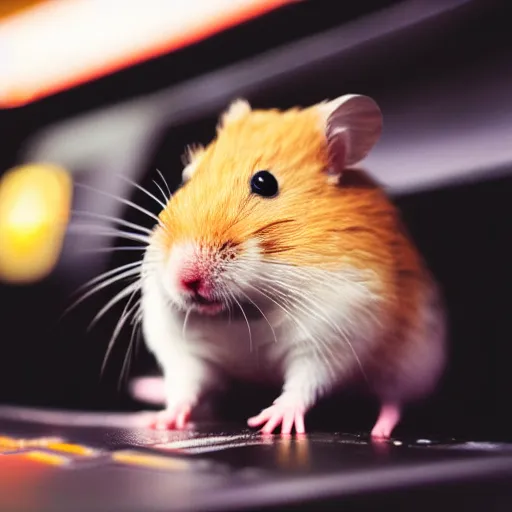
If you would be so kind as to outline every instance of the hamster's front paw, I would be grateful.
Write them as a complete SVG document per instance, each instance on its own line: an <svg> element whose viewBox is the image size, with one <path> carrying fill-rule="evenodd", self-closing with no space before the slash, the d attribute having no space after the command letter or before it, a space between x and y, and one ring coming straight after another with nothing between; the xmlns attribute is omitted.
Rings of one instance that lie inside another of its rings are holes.
<svg viewBox="0 0 512 512"><path fill-rule="evenodd" d="M147 427L159 430L169 430L176 429L181 430L185 428L190 418L192 410L193 404L188 402L183 402L167 408L156 413L148 419Z"/></svg>
<svg viewBox="0 0 512 512"><path fill-rule="evenodd" d="M265 424L260 431L265 434L270 434L281 424L281 434L286 435L290 434L294 427L297 434L301 434L305 433L305 425L304 421L305 409L301 401L289 396L282 395L269 407L261 411L258 415L253 417L248 420L248 426L255 427Z"/></svg>

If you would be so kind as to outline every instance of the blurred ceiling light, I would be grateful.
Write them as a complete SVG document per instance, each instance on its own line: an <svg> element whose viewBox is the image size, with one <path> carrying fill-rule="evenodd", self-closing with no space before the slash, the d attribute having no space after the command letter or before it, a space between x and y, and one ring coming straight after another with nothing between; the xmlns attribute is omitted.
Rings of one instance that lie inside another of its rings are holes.
<svg viewBox="0 0 512 512"><path fill-rule="evenodd" d="M0 108L15 107L157 56L167 53L205 38L213 34L296 0L147 0L143 2L124 0L54 0L40 4L0 21Z"/></svg>
<svg viewBox="0 0 512 512"><path fill-rule="evenodd" d="M50 164L32 164L14 168L5 173L0 181L0 279L10 282L21 283L37 281L51 272L58 260L70 214L72 194L72 180L65 169Z"/></svg>

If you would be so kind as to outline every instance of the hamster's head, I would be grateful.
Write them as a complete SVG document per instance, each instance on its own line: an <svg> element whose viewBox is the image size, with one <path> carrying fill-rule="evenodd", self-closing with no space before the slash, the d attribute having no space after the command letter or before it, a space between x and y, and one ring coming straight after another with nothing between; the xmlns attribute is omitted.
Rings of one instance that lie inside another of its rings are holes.
<svg viewBox="0 0 512 512"><path fill-rule="evenodd" d="M178 189L159 216L161 222L155 229L150 246L155 268L170 303L184 311L193 310L207 314L215 314L240 303L264 303L271 300L277 288L305 269L325 266L328 262L339 261L339 246L332 238L340 221L336 206L341 202L339 180L347 167L362 160L379 138L382 124L381 113L375 102L366 96L348 95L309 108L284 110L253 110L246 101L236 100L219 120L216 138L207 146L190 149L183 175L183 186Z"/></svg>

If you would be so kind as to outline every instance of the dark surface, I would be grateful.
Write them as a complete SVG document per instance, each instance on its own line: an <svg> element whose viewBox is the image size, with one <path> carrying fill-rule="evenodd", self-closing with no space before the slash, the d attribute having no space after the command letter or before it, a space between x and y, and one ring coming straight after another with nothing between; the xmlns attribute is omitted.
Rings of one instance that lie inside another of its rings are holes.
<svg viewBox="0 0 512 512"><path fill-rule="evenodd" d="M54 436L98 450L96 454L86 457L68 456L69 462L64 466L40 465L36 476L28 466L10 477L11 485L22 488L25 496L0 491L0 510L117 510L121 511L138 510L248 510L285 504L294 510L316 505L380 511L399 502L416 510L427 510L426 505L439 506L449 500L465 505L463 510L477 510L485 502L487 510L505 510L512 505L512 445L441 443L425 440L371 444L364 436L319 433L299 438L263 437L231 425L206 424L187 432L157 432L140 428L121 428L107 425L135 422L136 416L100 416L32 410L0 409L0 434L19 439ZM137 450L141 453L163 455L186 463L181 468L158 469L115 462L112 454L127 449ZM0 473L4 472L14 454L4 453L0 458ZM471 488L478 482L478 496Z"/></svg>

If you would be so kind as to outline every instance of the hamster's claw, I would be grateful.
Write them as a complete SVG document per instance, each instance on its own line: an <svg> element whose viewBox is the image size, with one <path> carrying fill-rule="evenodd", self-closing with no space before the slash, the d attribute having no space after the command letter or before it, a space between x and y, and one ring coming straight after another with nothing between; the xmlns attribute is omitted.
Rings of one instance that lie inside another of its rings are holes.
<svg viewBox="0 0 512 512"><path fill-rule="evenodd" d="M276 403L271 406L261 411L259 415L249 418L248 425L254 427L264 424L261 430L262 434L271 434L281 423L281 435L289 435L294 427L297 434L305 434L304 412L304 408L294 405L290 405L282 403Z"/></svg>
<svg viewBox="0 0 512 512"><path fill-rule="evenodd" d="M147 427L158 430L167 430L176 429L181 430L185 428L190 418L192 407L188 404L180 404L173 407L168 408L158 412L149 420Z"/></svg>

